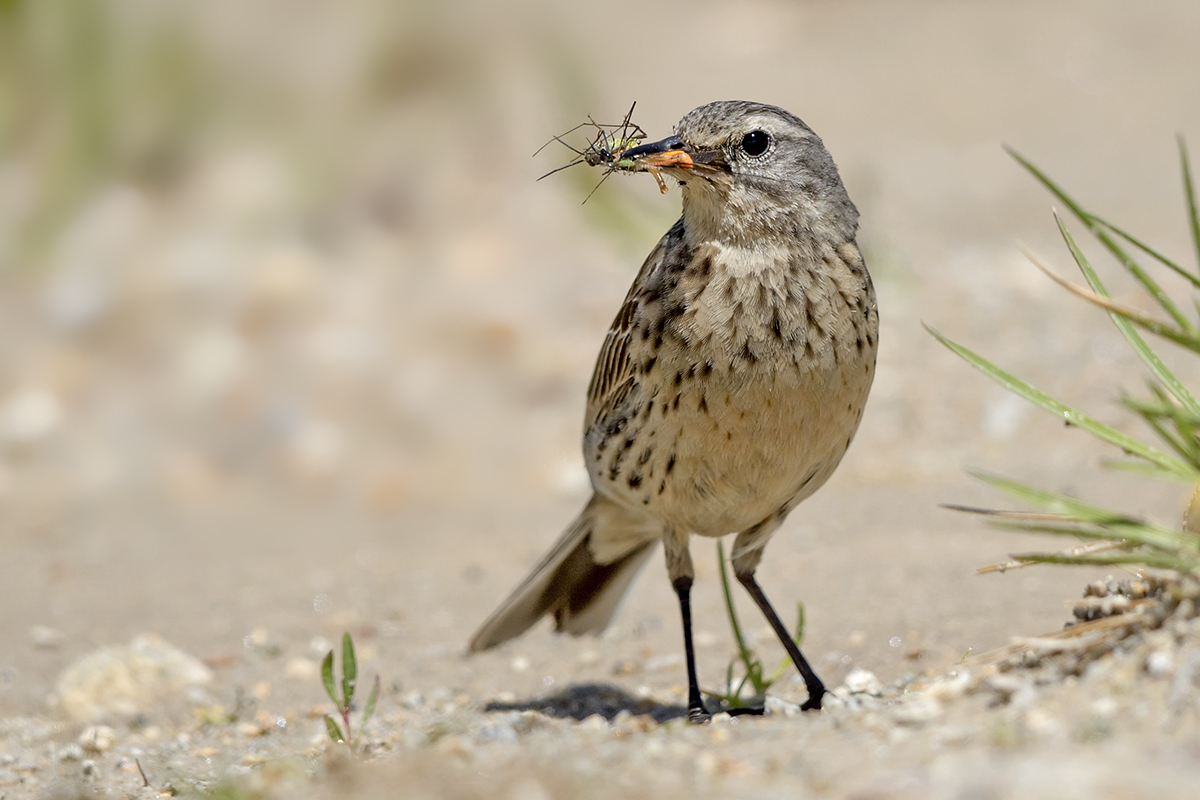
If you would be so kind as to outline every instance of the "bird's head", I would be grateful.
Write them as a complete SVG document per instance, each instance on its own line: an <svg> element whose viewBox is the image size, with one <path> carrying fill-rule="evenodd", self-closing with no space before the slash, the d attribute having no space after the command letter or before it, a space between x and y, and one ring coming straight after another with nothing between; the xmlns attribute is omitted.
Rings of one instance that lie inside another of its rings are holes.
<svg viewBox="0 0 1200 800"><path fill-rule="evenodd" d="M703 236L727 239L760 239L765 235L782 235L805 229L844 241L853 239L858 215L842 184L836 166L820 138L801 119L775 106L743 101L718 101L696 108L681 119L671 137L625 150L620 157L636 171L660 171L676 179L683 186L685 222Z"/></svg>

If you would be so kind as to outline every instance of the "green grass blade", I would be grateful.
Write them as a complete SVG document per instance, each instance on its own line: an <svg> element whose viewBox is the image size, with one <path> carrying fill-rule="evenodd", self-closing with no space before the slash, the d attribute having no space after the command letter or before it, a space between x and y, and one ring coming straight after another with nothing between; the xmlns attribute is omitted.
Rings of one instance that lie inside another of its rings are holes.
<svg viewBox="0 0 1200 800"><path fill-rule="evenodd" d="M1200 404L1195 397L1162 361L1157 354L1136 330L1132 322L1113 311L1109 311L1109 316L1131 347L1156 378L1192 413L1200 414ZM1098 294L1104 297L1110 296L1099 277L1086 258L1057 213L1054 216L1060 232L1068 248L1092 289Z"/></svg>
<svg viewBox="0 0 1200 800"><path fill-rule="evenodd" d="M943 344L977 369L1007 389L1098 438L1118 447L1128 454L1141 458L1171 473L1177 480L1194 480L1200 477L1200 473L1188 464L1156 449L1052 397L1019 379L966 348L954 342L927 325L926 329Z"/></svg>
<svg viewBox="0 0 1200 800"><path fill-rule="evenodd" d="M354 696L357 674L357 665L353 642L349 633L345 632L343 636L342 645L343 655L342 666L343 674L341 684L345 708L349 709Z"/></svg>
<svg viewBox="0 0 1200 800"><path fill-rule="evenodd" d="M1074 521L1106 527L1108 531L1102 535L1098 532L1083 530L1060 530L1056 532L1095 538L1121 538L1144 545L1173 551L1182 550L1200 551L1200 538L1150 522L1104 508L1061 494L993 475L974 473L976 477L991 486L1020 499L1064 516L1064 524ZM1032 530L1036 526L1025 526ZM1055 532L1050 530L1040 532Z"/></svg>
<svg viewBox="0 0 1200 800"><path fill-rule="evenodd" d="M342 734L341 729L331 716L325 715L324 720L327 733L332 742L339 744L344 742L345 738Z"/></svg>
<svg viewBox="0 0 1200 800"><path fill-rule="evenodd" d="M1181 165L1189 224L1197 257L1198 269L1200 269L1200 211L1198 207L1195 188L1193 183L1187 148L1184 138L1180 135L1178 142L1180 153Z"/></svg>
<svg viewBox="0 0 1200 800"><path fill-rule="evenodd" d="M1088 212L1089 218L1099 224L1107 228L1136 247L1149 255L1188 281L1195 287L1200 288L1200 277L1192 273L1175 261L1143 241L1118 226L1095 214Z"/></svg>
<svg viewBox="0 0 1200 800"><path fill-rule="evenodd" d="M745 641L735 609L722 542L718 540L717 545L717 551L722 590L731 627L739 653L748 677L752 676L754 664L753 656ZM751 678L757 689L757 681L752 677Z"/></svg>
<svg viewBox="0 0 1200 800"><path fill-rule="evenodd" d="M364 728L373 715L374 715L381 683L379 676L376 674L372 689L367 700L359 727L361 736Z"/></svg>
<svg viewBox="0 0 1200 800"><path fill-rule="evenodd" d="M331 649L325 657L321 666L321 671L322 681L328 695L334 704L341 707L335 691L335 683L333 671L333 661L334 655Z"/></svg>
<svg viewBox="0 0 1200 800"><path fill-rule="evenodd" d="M1113 458L1104 458L1100 462L1103 467L1116 471L1121 471L1156 480L1179 480L1179 476L1173 472L1165 470L1155 465L1137 461L1131 461Z"/></svg>
<svg viewBox="0 0 1200 800"><path fill-rule="evenodd" d="M1193 323L1184 315L1166 293L1106 231L1105 227L1096 221L1092 214L1084 209L1057 184L1038 168L1010 147L1008 153L1024 167L1083 222L1088 229L1122 265L1146 290L1175 321L1183 330L1195 333L1200 333Z"/></svg>
<svg viewBox="0 0 1200 800"><path fill-rule="evenodd" d="M1143 414L1143 420L1157 433L1161 440L1165 442L1181 457L1193 464L1197 463L1195 449L1189 449L1184 440L1176 436L1163 425L1158 418Z"/></svg>

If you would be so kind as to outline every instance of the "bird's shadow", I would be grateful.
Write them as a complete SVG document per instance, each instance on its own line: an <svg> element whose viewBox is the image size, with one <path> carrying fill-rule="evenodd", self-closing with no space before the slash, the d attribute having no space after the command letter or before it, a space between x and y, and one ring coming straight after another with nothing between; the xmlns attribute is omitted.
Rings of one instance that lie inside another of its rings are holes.
<svg viewBox="0 0 1200 800"><path fill-rule="evenodd" d="M614 686L602 684L580 684L567 687L555 693L523 701L511 702L491 701L484 707L486 712L515 711L537 711L555 718L572 718L580 721L597 714L611 721L622 711L627 711L634 715L648 716L659 724L674 719L687 717L687 707L680 705L665 705L648 698L637 698Z"/></svg>

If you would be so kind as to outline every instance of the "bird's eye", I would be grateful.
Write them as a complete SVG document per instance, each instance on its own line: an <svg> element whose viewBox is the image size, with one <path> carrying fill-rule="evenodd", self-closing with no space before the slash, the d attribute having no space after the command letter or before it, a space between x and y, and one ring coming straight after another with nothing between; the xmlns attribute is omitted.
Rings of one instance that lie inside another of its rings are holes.
<svg viewBox="0 0 1200 800"><path fill-rule="evenodd" d="M745 135L741 142L741 147L744 152L753 157L761 156L768 148L770 141L768 134L761 130L755 130Z"/></svg>

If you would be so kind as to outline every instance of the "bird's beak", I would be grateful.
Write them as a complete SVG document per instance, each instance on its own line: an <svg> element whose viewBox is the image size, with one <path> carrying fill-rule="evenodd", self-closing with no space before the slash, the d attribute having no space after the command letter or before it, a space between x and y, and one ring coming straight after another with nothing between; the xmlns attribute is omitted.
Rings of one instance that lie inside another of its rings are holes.
<svg viewBox="0 0 1200 800"><path fill-rule="evenodd" d="M635 169L679 167L686 169L691 168L694 164L691 154L678 136L673 135L662 140L637 146L629 149L620 154L621 161L630 160L635 162Z"/></svg>
<svg viewBox="0 0 1200 800"><path fill-rule="evenodd" d="M620 154L620 162L632 161L631 168L636 171L675 168L691 171L698 166L721 167L721 151L697 151L687 145L675 134L660 141L644 144L626 150Z"/></svg>

